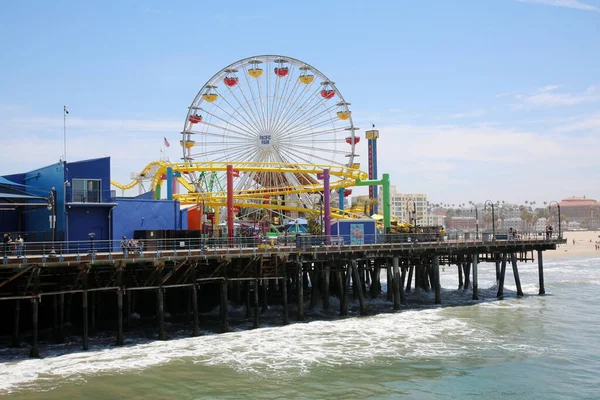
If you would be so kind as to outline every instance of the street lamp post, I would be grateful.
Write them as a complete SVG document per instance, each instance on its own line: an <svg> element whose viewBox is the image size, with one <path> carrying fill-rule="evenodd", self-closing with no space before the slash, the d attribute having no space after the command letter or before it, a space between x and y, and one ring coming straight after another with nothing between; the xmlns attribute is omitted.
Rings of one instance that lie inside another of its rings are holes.
<svg viewBox="0 0 600 400"><path fill-rule="evenodd" d="M550 211L551 209L552 203L556 203L558 215L558 235L559 239L562 239L561 220L561 216L560 205L557 201L551 201L548 206Z"/></svg>
<svg viewBox="0 0 600 400"><path fill-rule="evenodd" d="M476 238L478 241L479 237L479 224L478 213L478 209L476 205L472 201L468 202L471 204L473 210L473 208L475 209L476 223Z"/></svg>
<svg viewBox="0 0 600 400"><path fill-rule="evenodd" d="M487 207L488 202L491 206L492 212L492 240L495 240L495 217L494 204L492 201L488 200L486 200L484 204L484 211Z"/></svg>
<svg viewBox="0 0 600 400"><path fill-rule="evenodd" d="M49 202L47 207L50 212L51 210L50 221L50 226L52 234L52 250L50 251L50 255L55 255L56 253L55 249L56 235L56 191L54 187L51 190L51 195L49 199Z"/></svg>

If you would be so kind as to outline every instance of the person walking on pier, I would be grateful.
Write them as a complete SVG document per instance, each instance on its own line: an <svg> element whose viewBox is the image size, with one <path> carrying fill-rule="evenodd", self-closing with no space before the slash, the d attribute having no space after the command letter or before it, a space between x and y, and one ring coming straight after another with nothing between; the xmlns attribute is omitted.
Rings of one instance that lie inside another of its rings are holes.
<svg viewBox="0 0 600 400"><path fill-rule="evenodd" d="M123 252L123 257L125 257L127 256L128 248L127 250L128 244L126 236L123 236L121 241L120 244L121 247Z"/></svg>
<svg viewBox="0 0 600 400"><path fill-rule="evenodd" d="M19 258L21 257L23 253L24 244L24 240L19 234L16 240L16 246L17 258Z"/></svg>

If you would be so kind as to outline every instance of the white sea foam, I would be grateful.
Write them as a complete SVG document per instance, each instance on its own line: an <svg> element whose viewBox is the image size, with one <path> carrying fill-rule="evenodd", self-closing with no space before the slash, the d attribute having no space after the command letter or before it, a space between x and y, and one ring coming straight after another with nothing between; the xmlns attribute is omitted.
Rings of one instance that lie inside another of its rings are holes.
<svg viewBox="0 0 600 400"><path fill-rule="evenodd" d="M440 308L334 321L317 321L309 323L207 336L166 341L158 341L131 346L107 348L47 357L39 360L25 360L0 364L0 392L37 387L55 381L67 381L83 379L91 375L139 370L177 360L186 360L207 365L226 366L245 373L274 376L309 372L313 367L332 367L355 364L363 365L378 360L447 358L459 355L464 356L471 351L507 344L482 328L459 318L449 318L441 313Z"/></svg>

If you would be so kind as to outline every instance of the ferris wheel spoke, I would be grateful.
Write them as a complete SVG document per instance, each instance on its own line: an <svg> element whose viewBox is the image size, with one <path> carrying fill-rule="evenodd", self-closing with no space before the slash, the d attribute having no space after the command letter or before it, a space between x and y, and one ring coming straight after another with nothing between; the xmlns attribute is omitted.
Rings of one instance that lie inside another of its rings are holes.
<svg viewBox="0 0 600 400"><path fill-rule="evenodd" d="M281 108L284 103L289 95L290 87L292 81L295 76L296 66L292 64L289 68L288 73L289 74L284 77L276 80L278 86L274 89L273 96L273 100L272 114L270 120L270 124L269 128L274 131L275 124L278 118L281 114ZM282 86L280 82L283 82L283 88L279 92L278 88ZM277 93L281 93L278 96Z"/></svg>
<svg viewBox="0 0 600 400"><path fill-rule="evenodd" d="M319 107L323 105L325 101L319 101L311 107L304 112L297 115L294 120L290 121L286 126L281 129L282 132L288 132L294 129L298 126L302 126L304 124L310 124L311 121L315 121L319 116L324 115L330 112L335 107L333 106L319 110Z"/></svg>
<svg viewBox="0 0 600 400"><path fill-rule="evenodd" d="M192 157L201 156L207 156L223 154L230 154L234 152L237 153L242 153L248 150L245 145L239 145L241 146L220 147L213 149L205 149L201 153L197 153L191 154Z"/></svg>
<svg viewBox="0 0 600 400"><path fill-rule="evenodd" d="M240 108L245 110L239 102L233 91L229 86L228 89L232 96L236 101L240 107L234 107L225 97L221 95L221 97L231 108L237 114L242 118L244 122L241 121L236 118L236 122L237 121L242 125L249 131L253 132L258 135L258 131L254 125L256 123L252 121L248 121L248 119L238 111ZM216 106L224 112L227 113L226 111L217 105ZM246 111L246 115L250 116ZM233 117L230 113L229 115Z"/></svg>
<svg viewBox="0 0 600 400"><path fill-rule="evenodd" d="M202 131L188 130L183 133L193 135L218 137L224 139L232 139L234 138L240 140L251 140L254 138L245 136L241 133L236 131L222 126L209 123L205 123L204 125L214 128L221 129L226 132L233 133L240 136L233 137L224 133L220 133L209 131Z"/></svg>
<svg viewBox="0 0 600 400"><path fill-rule="evenodd" d="M222 122L226 124L226 125L230 125L236 128L238 130L232 130L228 128L223 127L219 125L203 121L203 125L214 126L219 127L222 129L227 129L231 132L249 138L253 138L253 135L246 132L244 132L244 128L232 123L222 118L218 115L205 109L200 108L201 111ZM230 114L227 114L238 123L239 121L235 117ZM225 112L223 109L218 106L215 106L219 109Z"/></svg>
<svg viewBox="0 0 600 400"><path fill-rule="evenodd" d="M311 124L304 121L300 121L294 126L289 128L284 132L280 136L282 140L290 139L291 140L304 135L308 132L310 136L310 132L315 132L315 130L323 127L328 125L332 125L334 127L331 129L338 129L343 130L346 128L340 127L336 128L335 121L337 121L337 117L330 117L327 119L313 119ZM321 115L321 117L326 117L326 115Z"/></svg>
<svg viewBox="0 0 600 400"><path fill-rule="evenodd" d="M332 125L331 121L327 121L329 122L324 122L308 127L302 131L298 131L293 137L289 138L291 141L295 141L299 139L314 137L319 136L323 136L324 138L328 138L332 136L338 136L335 134L346 131L346 127L337 127ZM326 128L324 129L316 130L320 128ZM327 128L328 126L332 126L331 128Z"/></svg>
<svg viewBox="0 0 600 400"><path fill-rule="evenodd" d="M275 122L274 129L276 131L281 131L283 127L291 121L296 113L298 109L302 108L302 104L303 105L309 104L311 99L307 97L307 87L303 88L298 94L298 88L301 83L297 83L294 87L294 90L290 93L290 97L286 99L284 104Z"/></svg>
<svg viewBox="0 0 600 400"><path fill-rule="evenodd" d="M290 93L285 103L287 106L284 105L282 110L279 116L273 129L274 131L278 131L283 123L289 118L291 118L294 113L298 108L297 103L304 102L308 101L307 95L309 88L312 84L306 85L302 84L303 87L298 94L298 88L300 87L300 83L298 81L294 86L294 91Z"/></svg>
<svg viewBox="0 0 600 400"><path fill-rule="evenodd" d="M291 115L287 119L287 124L282 125L277 129L281 130L285 130L289 125L294 124L298 120L305 117L308 111L321 106L325 102L317 97L318 90L315 90L315 92L307 98L297 98L293 105L295 109ZM304 104L300 104L302 100Z"/></svg>
<svg viewBox="0 0 600 400"><path fill-rule="evenodd" d="M325 153L329 154L332 153L336 155L343 156L348 153L341 150L337 150L333 148L315 148L311 146L302 145L296 144L295 146L287 148L290 151L295 151L299 149L303 149L307 151L315 150L314 151L314 153Z"/></svg>
<svg viewBox="0 0 600 400"><path fill-rule="evenodd" d="M322 120L311 125L302 125L297 127L293 130L281 136L282 139L287 139L294 140L297 138L308 136L313 136L317 134L321 134L326 133L330 131L344 131L346 127L340 126L335 126L334 122L337 117L333 117L327 120ZM327 126L332 126L332 129L316 130L319 129Z"/></svg>
<svg viewBox="0 0 600 400"><path fill-rule="evenodd" d="M262 122L263 130L267 130L267 112L265 108L265 100L263 97L263 90L261 82L261 79L257 79L258 94L260 102L260 107L262 114Z"/></svg>
<svg viewBox="0 0 600 400"><path fill-rule="evenodd" d="M325 164L329 164L333 163L333 162L329 156L329 159L326 155L320 156L315 154L316 152L317 151L309 152L303 151L297 148L294 148L294 154L302 154L309 157L311 159L313 158L321 161ZM337 163L335 163L339 165L341 164ZM314 150L316 149L312 149L310 150ZM307 162L310 163L310 161ZM327 152L330 153L332 152Z"/></svg>
<svg viewBox="0 0 600 400"><path fill-rule="evenodd" d="M251 86L249 84L248 77L249 75L246 69L244 75L246 83L249 88L251 98L252 96L252 101L249 100L244 89L244 85L239 84L237 86L244 99L246 105L248 109L246 112L252 115L254 123L258 131L261 129L260 120L257 114L258 110L256 106ZM241 102L238 99L238 103L242 106Z"/></svg>
<svg viewBox="0 0 600 400"><path fill-rule="evenodd" d="M286 155L288 156L290 160L292 160L297 163L306 164L311 164L311 160L310 157L306 158L302 155L292 150L282 149L280 149L281 153Z"/></svg>
<svg viewBox="0 0 600 400"><path fill-rule="evenodd" d="M262 117L264 114L262 108L258 106L262 103L262 99L260 95L260 87L259 82L256 83L257 87L257 92L255 95L254 84L250 79L250 74L246 64L243 67L245 73L244 74L245 79L252 101L248 103L250 108L253 106L256 111L256 115L257 125L260 125L261 130L265 130L264 122L264 118ZM251 78L258 82L259 79L260 78ZM260 103L257 99L261 100Z"/></svg>
<svg viewBox="0 0 600 400"><path fill-rule="evenodd" d="M324 99L320 98L319 93L319 89L317 85L312 92L309 92L310 88L315 84L311 83L301 92L301 96L298 96L290 106L293 110L292 114L287 117L288 120L295 120L300 115L304 115L307 109L323 104Z"/></svg>

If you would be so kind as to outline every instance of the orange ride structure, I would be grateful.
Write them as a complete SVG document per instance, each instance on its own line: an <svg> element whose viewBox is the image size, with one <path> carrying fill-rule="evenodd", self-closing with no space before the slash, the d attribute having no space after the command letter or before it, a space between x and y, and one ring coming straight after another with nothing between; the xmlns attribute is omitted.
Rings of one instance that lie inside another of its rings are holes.
<svg viewBox="0 0 600 400"><path fill-rule="evenodd" d="M293 58L275 55L264 55L246 58L231 64L216 73L201 87L188 109L181 135L182 161L178 163L159 161L150 163L138 176L152 179L150 190L154 190L156 199L161 199L161 182L166 181L166 198L179 200L183 204L195 204L204 211L211 208L217 225L221 220L227 221L228 235L233 235L234 216L242 211L248 215L264 209L270 216L274 212L284 218L296 218L314 213L323 213L325 235L330 236L330 218L343 216L344 197L351 194L353 186L389 184L387 173L381 181L366 181L367 174L359 170L360 166L356 161L356 146L359 142L349 106L333 81L311 65ZM331 192L337 192L339 209L331 210ZM117 188L125 190L139 184L141 180L137 179L126 186L113 182ZM389 223L389 211L386 216L384 205L384 216ZM179 193L179 187L183 187L185 193Z"/></svg>

